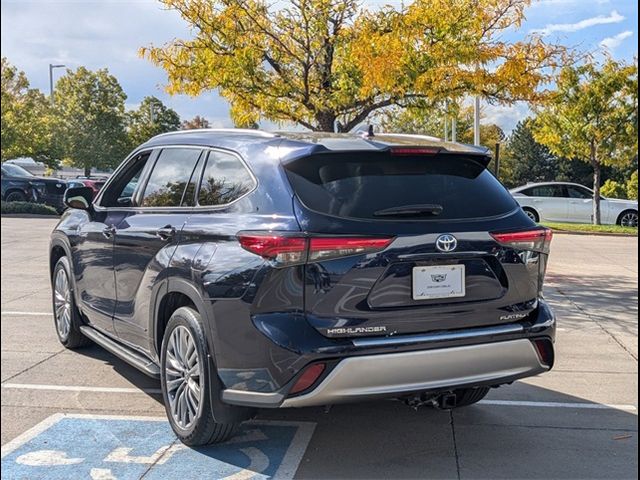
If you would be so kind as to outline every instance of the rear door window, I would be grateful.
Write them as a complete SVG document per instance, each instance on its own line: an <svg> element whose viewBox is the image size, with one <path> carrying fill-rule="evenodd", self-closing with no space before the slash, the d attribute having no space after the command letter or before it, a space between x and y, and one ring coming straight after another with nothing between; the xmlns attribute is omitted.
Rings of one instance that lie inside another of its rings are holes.
<svg viewBox="0 0 640 480"><path fill-rule="evenodd" d="M387 153L321 155L297 160L284 166L291 184L297 196L307 208L321 213L344 218L391 220L414 217L422 220L483 218L502 215L517 209L518 205L511 195L485 167L472 159L454 155L415 157L392 157Z"/></svg>
<svg viewBox="0 0 640 480"><path fill-rule="evenodd" d="M528 190L528 195L536 197L559 198L564 197L563 190L562 186L552 185L547 185L543 186L534 187Z"/></svg>
<svg viewBox="0 0 640 480"><path fill-rule="evenodd" d="M241 160L236 156L232 154L218 151L210 151L208 155L201 182L198 195L198 204L202 206L220 206L228 204L240 198L253 189L255 185L253 178Z"/></svg>
<svg viewBox="0 0 640 480"><path fill-rule="evenodd" d="M142 199L141 206L146 207L174 207L181 206L185 190L193 174L202 151L194 148L166 148L161 151L147 182Z"/></svg>

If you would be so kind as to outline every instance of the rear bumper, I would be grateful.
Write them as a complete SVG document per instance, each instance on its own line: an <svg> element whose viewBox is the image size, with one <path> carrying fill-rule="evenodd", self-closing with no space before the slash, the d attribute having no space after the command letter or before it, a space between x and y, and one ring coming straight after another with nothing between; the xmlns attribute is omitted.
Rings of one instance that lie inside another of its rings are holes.
<svg viewBox="0 0 640 480"><path fill-rule="evenodd" d="M550 367L542 363L532 342L528 338L508 341L419 351L350 357L342 360L309 393L287 398L282 391L264 393L227 389L223 391L222 398L226 403L265 408L305 407L357 401L400 395L413 392L447 390L468 386L499 385L548 371Z"/></svg>
<svg viewBox="0 0 640 480"><path fill-rule="evenodd" d="M447 389L454 387L474 386L488 384L499 384L519 378L535 375L546 371L550 368L542 364L531 341L524 339L518 340L460 347L382 355L354 357L342 360L317 387L307 394L285 399L281 407L303 407L355 401L406 393Z"/></svg>
<svg viewBox="0 0 640 480"><path fill-rule="evenodd" d="M226 403L260 408L303 407L390 397L421 391L446 391L464 387L495 386L510 383L516 380L546 372L553 367L553 343L555 336L556 319L549 307L542 300L536 321L527 325L515 324L421 335L352 340L351 354L316 356L303 364L309 365L316 362L326 363L327 367L324 373L309 390L291 397L288 393L304 368L299 367L299 374L280 388L266 392L228 386L222 393L222 400ZM546 358L542 362L533 340L545 340L549 350Z"/></svg>

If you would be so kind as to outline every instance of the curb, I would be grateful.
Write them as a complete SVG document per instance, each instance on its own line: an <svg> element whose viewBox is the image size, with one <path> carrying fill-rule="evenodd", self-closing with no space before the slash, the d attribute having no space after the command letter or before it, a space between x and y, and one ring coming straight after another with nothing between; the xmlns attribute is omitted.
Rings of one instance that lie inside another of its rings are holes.
<svg viewBox="0 0 640 480"><path fill-rule="evenodd" d="M575 231L552 229L555 234L578 235L583 236L604 236L613 237L634 238L638 238L638 234L631 234L608 232L593 232Z"/></svg>

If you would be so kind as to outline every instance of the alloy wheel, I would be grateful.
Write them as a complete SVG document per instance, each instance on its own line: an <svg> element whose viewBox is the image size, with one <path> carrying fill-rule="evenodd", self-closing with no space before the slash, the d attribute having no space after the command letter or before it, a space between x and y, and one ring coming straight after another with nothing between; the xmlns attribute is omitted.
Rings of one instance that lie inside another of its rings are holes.
<svg viewBox="0 0 640 480"><path fill-rule="evenodd" d="M61 339L65 341L68 337L71 329L71 314L72 310L71 299L71 291L68 277L66 271L61 267L56 274L54 285L54 304L56 325L58 333Z"/></svg>
<svg viewBox="0 0 640 480"><path fill-rule="evenodd" d="M178 326L171 333L168 341L165 362L165 385L170 407L171 414L175 423L182 429L188 429L198 416L202 403L202 397L203 393L201 364L196 344L191 332L185 326Z"/></svg>
<svg viewBox="0 0 640 480"><path fill-rule="evenodd" d="M620 222L621 226L628 227L638 227L638 213L634 212L628 212L623 215Z"/></svg>
<svg viewBox="0 0 640 480"><path fill-rule="evenodd" d="M526 215L533 221L537 223L538 221L538 220L535 213L529 210L525 210Z"/></svg>

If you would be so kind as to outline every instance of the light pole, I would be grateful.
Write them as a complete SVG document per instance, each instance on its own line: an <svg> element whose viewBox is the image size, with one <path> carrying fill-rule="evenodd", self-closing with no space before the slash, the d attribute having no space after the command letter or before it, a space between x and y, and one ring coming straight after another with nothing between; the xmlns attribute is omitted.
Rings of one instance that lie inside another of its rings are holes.
<svg viewBox="0 0 640 480"><path fill-rule="evenodd" d="M66 65L58 64L49 64L49 74L50 98L52 103L54 102L53 89L54 88L53 81L53 70L57 68L64 68L65 66Z"/></svg>

